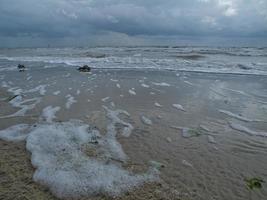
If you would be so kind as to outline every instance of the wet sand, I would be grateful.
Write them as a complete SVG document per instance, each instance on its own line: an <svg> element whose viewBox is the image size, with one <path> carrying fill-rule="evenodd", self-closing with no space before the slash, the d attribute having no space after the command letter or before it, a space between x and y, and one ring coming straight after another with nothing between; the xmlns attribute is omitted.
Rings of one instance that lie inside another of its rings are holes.
<svg viewBox="0 0 267 200"><path fill-rule="evenodd" d="M127 162L111 161L136 174L145 173L153 162L161 163L159 181L145 183L133 188L125 194L120 195L114 199L190 199L194 200L205 199L263 199L267 194L266 184L259 190L249 191L246 186L245 178L259 177L267 181L267 137L258 136L257 133L267 133L267 81L264 76L230 75L182 72L178 74L174 72L162 71L135 71L97 70L90 74L80 73L73 69L62 69L52 68L27 71L22 73L16 72L5 72L2 82L0 108L0 130L22 123L31 124L42 123L42 112L47 106L60 107L53 122L65 122L71 119L78 119L98 130L104 136L107 132L108 120L104 105L111 110L121 109L127 111L129 115L120 115L120 119L132 125L133 129L130 137L124 137L119 133L116 137L128 158ZM9 142L0 140L1 183L0 194L6 199L56 199L47 187L34 182L31 178L35 170L31 164L31 154L26 150L25 141L19 142ZM27 110L25 116L9 117L20 108L15 108L10 103L16 92L25 99L40 98L32 109ZM109 196L98 194L97 197L87 197L84 199L113 199ZM98 158L98 153L87 149L85 153L90 157ZM117 126L118 133L122 132L123 125Z"/></svg>

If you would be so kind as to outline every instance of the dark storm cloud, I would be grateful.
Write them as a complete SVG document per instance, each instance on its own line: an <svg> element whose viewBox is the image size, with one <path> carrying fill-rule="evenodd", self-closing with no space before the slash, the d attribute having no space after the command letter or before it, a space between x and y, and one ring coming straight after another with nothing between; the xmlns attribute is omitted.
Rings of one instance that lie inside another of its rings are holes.
<svg viewBox="0 0 267 200"><path fill-rule="evenodd" d="M41 38L42 40L46 38L83 38L90 37L95 38L99 36L111 38L112 35L118 36L120 34L130 38L143 36L147 37L164 36L169 37L185 35L188 36L219 36L266 37L267 33L267 0L44 0L40 1L32 0L0 0L0 38Z"/></svg>

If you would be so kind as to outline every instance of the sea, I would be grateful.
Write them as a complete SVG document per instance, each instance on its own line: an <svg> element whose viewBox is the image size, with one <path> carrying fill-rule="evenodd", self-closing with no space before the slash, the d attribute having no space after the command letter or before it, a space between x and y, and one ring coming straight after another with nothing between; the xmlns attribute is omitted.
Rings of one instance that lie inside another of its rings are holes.
<svg viewBox="0 0 267 200"><path fill-rule="evenodd" d="M88 65L93 68L98 69L112 69L157 70L163 70L197 72L234 74L259 75L267 76L267 47L208 47L178 46L148 46L146 47L104 47L60 48L24 48L0 49L0 71L8 71L17 70L18 63L22 64L29 68L39 69L42 68L65 67L76 67L84 65Z"/></svg>

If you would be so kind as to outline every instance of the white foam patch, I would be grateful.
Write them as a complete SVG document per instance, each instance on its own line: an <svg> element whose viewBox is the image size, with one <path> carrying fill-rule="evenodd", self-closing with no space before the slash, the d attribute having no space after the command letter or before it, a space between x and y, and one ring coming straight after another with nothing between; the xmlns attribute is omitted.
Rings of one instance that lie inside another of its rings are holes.
<svg viewBox="0 0 267 200"><path fill-rule="evenodd" d="M204 125L199 125L199 127L205 131L210 132L212 131L207 127Z"/></svg>
<svg viewBox="0 0 267 200"><path fill-rule="evenodd" d="M170 143L172 142L172 139L169 137L168 138L167 136L166 141Z"/></svg>
<svg viewBox="0 0 267 200"><path fill-rule="evenodd" d="M111 163L108 163L87 157L81 150L82 146L89 143L95 135L92 131L88 130L88 126L75 123L66 122L66 123L46 125L41 125L33 131L30 134L27 139L27 148L32 154L32 163L37 169L34 174L33 180L49 187L53 194L60 198L77 198L94 195L103 194L114 196L127 191L143 183L144 182L153 180L153 174L134 175L119 166Z"/></svg>
<svg viewBox="0 0 267 200"><path fill-rule="evenodd" d="M77 90L76 93L78 95L82 92L79 90Z"/></svg>
<svg viewBox="0 0 267 200"><path fill-rule="evenodd" d="M145 88L149 88L150 86L146 84L145 85L144 83L140 85Z"/></svg>
<svg viewBox="0 0 267 200"><path fill-rule="evenodd" d="M131 95L136 95L136 92L134 90L130 89L129 92Z"/></svg>
<svg viewBox="0 0 267 200"><path fill-rule="evenodd" d="M112 102L109 104L113 107L115 107L115 103L113 102Z"/></svg>
<svg viewBox="0 0 267 200"><path fill-rule="evenodd" d="M9 115L1 116L0 118L5 118L18 117L25 116L25 115L28 110L33 110L31 109L35 108L36 104L40 103L41 99L40 98L36 98L28 99L23 100L23 97L20 95L18 95L9 102L11 105L17 108L19 108L21 109L14 113ZM30 102L32 102L32 104L27 104Z"/></svg>
<svg viewBox="0 0 267 200"><path fill-rule="evenodd" d="M208 142L214 144L216 144L215 138L211 135L208 135Z"/></svg>
<svg viewBox="0 0 267 200"><path fill-rule="evenodd" d="M158 86L167 87L172 86L170 84L163 82L159 83L155 82L152 82L152 84Z"/></svg>
<svg viewBox="0 0 267 200"><path fill-rule="evenodd" d="M8 91L9 92L13 93L15 95L21 95L23 92L23 90L17 87L12 87L14 88L9 88Z"/></svg>
<svg viewBox="0 0 267 200"><path fill-rule="evenodd" d="M71 105L77 102L74 98L74 97L69 94L65 97L67 98L67 103L66 101L65 107L68 109L70 109Z"/></svg>
<svg viewBox="0 0 267 200"><path fill-rule="evenodd" d="M2 81L1 86L1 87L6 88L10 87L9 86L6 82L7 81Z"/></svg>
<svg viewBox="0 0 267 200"><path fill-rule="evenodd" d="M82 123L81 121L76 120L60 123L50 123L40 124L34 127L28 132L30 134L21 134L30 127L24 124L14 126L0 132L1 136L10 140L22 140L26 139L26 149L31 152L31 161L36 170L33 177L34 181L46 186L51 190L53 194L59 198L76 199L84 197L102 195L108 195L113 197L139 186L145 182L158 181L158 169L152 168L145 174L134 174L122 168L121 163L116 161L119 159L124 159L127 157L122 150L121 145L117 142L116 137L118 133L116 125L120 124L124 126L124 130L122 135L128 136L131 128L129 124L119 119L118 115L122 114L129 115L126 111L118 110L113 111L105 107L109 121L106 134L101 136L99 132ZM91 157L85 154L87 148L96 150L97 157Z"/></svg>
<svg viewBox="0 0 267 200"><path fill-rule="evenodd" d="M234 118L238 119L242 121L249 122L264 122L261 120L255 119L251 119L241 116L237 114L235 114L229 111L223 110L219 110L219 112L227 115Z"/></svg>
<svg viewBox="0 0 267 200"><path fill-rule="evenodd" d="M117 83L116 86L116 87L120 89L121 87L121 85Z"/></svg>
<svg viewBox="0 0 267 200"><path fill-rule="evenodd" d="M114 126L114 128L110 127L108 128L113 129L114 129L116 124L120 124L123 125L123 129L122 134L123 136L128 137L131 135L133 128L133 126L129 123L125 122L118 117L120 116L118 115L123 114L129 117L130 115L127 111L121 110L117 110L113 111L109 109L105 106L102 107L106 110L107 114L107 116L111 121L112 123L110 124Z"/></svg>
<svg viewBox="0 0 267 200"><path fill-rule="evenodd" d="M267 137L267 132L263 132L257 131L252 130L242 125L230 122L229 124L232 129L245 133L252 136L256 136Z"/></svg>
<svg viewBox="0 0 267 200"><path fill-rule="evenodd" d="M192 164L185 160L182 160L182 164L187 167L191 167L192 169L193 165Z"/></svg>
<svg viewBox="0 0 267 200"><path fill-rule="evenodd" d="M118 82L118 80L114 79L109 79L113 82Z"/></svg>
<svg viewBox="0 0 267 200"><path fill-rule="evenodd" d="M55 95L58 95L62 92L60 91L56 91L52 93Z"/></svg>
<svg viewBox="0 0 267 200"><path fill-rule="evenodd" d="M236 90L228 88L222 88L222 89L230 91L244 96L252 96L248 94L243 91L239 90Z"/></svg>
<svg viewBox="0 0 267 200"><path fill-rule="evenodd" d="M43 109L42 117L47 121L45 122L52 123L53 121L56 117L55 115L57 111L58 112L60 109L60 107L55 107L49 106Z"/></svg>
<svg viewBox="0 0 267 200"><path fill-rule="evenodd" d="M153 124L151 120L148 118L144 116L141 116L141 120L144 124L148 125L152 125Z"/></svg>
<svg viewBox="0 0 267 200"><path fill-rule="evenodd" d="M46 91L46 89L44 89L48 86L46 85L40 85L36 87L35 88L24 91L25 93L29 93L38 92L41 94L39 95L45 95Z"/></svg>
<svg viewBox="0 0 267 200"><path fill-rule="evenodd" d="M100 99L104 102L107 102L110 98L111 97L107 97Z"/></svg>
<svg viewBox="0 0 267 200"><path fill-rule="evenodd" d="M162 105L157 102L156 101L154 105L157 107L162 107Z"/></svg>
<svg viewBox="0 0 267 200"><path fill-rule="evenodd" d="M186 112L186 111L182 105L178 104L173 104L172 106L177 109L182 111Z"/></svg>
<svg viewBox="0 0 267 200"><path fill-rule="evenodd" d="M0 133L0 139L7 141L11 141L16 142L22 141L26 139L28 135L30 126L27 124L19 124L10 127L4 130L1 130Z"/></svg>
<svg viewBox="0 0 267 200"><path fill-rule="evenodd" d="M183 82L191 86L192 86L196 85L188 81L185 81Z"/></svg>

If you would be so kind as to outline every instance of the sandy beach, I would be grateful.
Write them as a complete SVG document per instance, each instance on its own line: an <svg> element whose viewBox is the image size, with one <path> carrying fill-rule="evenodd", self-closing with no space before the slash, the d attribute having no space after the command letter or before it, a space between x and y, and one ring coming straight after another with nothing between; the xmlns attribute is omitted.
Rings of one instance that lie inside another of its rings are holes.
<svg viewBox="0 0 267 200"><path fill-rule="evenodd" d="M0 200L267 200L267 0L138 0L60 0L56 1L16 0L0 0Z"/></svg>
<svg viewBox="0 0 267 200"><path fill-rule="evenodd" d="M109 70L95 69L90 73L81 73L73 68L48 68L24 71L20 73L16 71L5 72L1 77L0 126L0 144L1 182L0 193L3 199L169 199L219 199L264 199L267 193L266 187L252 191L248 190L245 179L257 177L267 180L266 154L267 144L267 81L264 76L250 75L231 75L191 72L178 72L159 70ZM65 177L63 182L56 180Z"/></svg>

